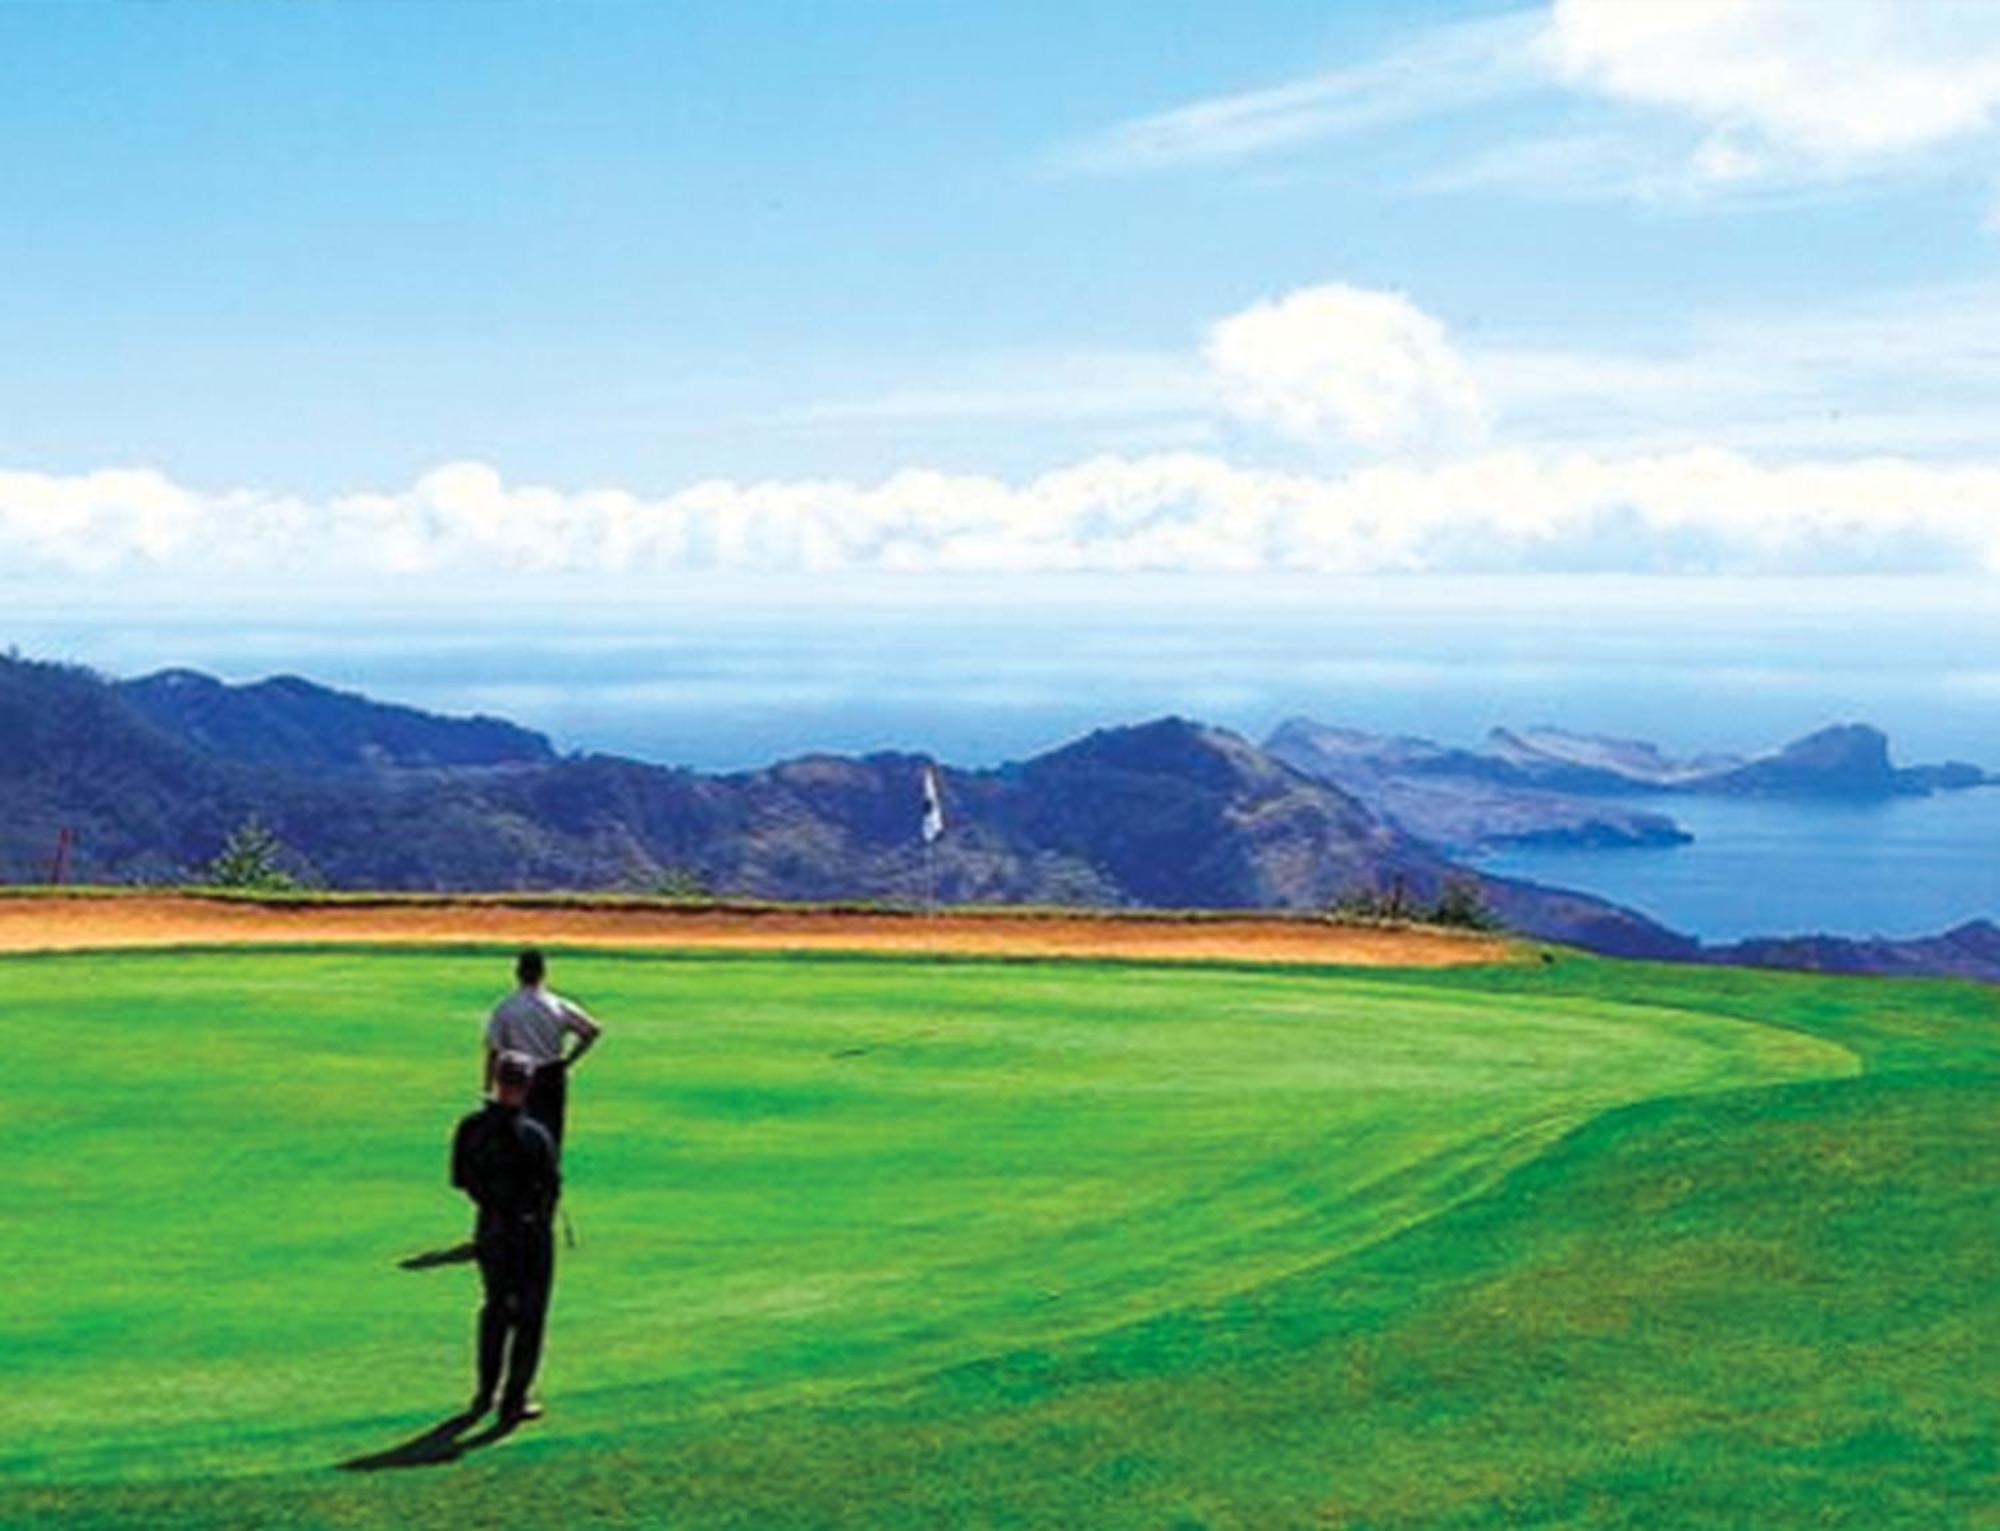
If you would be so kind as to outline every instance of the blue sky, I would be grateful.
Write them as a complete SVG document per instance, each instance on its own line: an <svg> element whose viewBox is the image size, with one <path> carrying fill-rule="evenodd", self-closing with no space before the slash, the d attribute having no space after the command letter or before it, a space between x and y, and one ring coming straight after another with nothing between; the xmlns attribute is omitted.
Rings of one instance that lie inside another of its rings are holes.
<svg viewBox="0 0 2000 1531"><path fill-rule="evenodd" d="M882 476L912 465L1020 479L1096 452L1226 447L1233 459L1297 462L1289 447L1215 418L1199 353L1208 326L1259 301L1328 282L1404 294L1486 370L1500 441L1554 438L1936 455L1969 445L1960 417L1991 405L1993 136L1979 127L1910 146L1845 148L1730 183L1686 168L1724 118L1638 101L1478 53L1531 48L1546 13L1460 5L1009 6L390 5L164 6L0 8L0 176L17 236L0 246L0 451L9 467L66 473L140 465L207 492L241 487L319 495L401 487L442 462L488 461L508 479L663 494L701 477ZM1141 154L1146 123L1319 82L1360 120L1282 133L1241 143L1192 128ZM1800 328L1871 336L1842 377L1822 377ZM1846 437L1802 416L1801 369L1819 409L1863 418ZM1967 380L1951 331L1976 317L1981 377ZM1936 376L1908 367L1908 339L1936 333ZM1703 386L1732 389L1730 409L1704 404ZM1775 374L1745 381L1748 353Z"/></svg>
<svg viewBox="0 0 2000 1531"><path fill-rule="evenodd" d="M1980 609L2000 572L2000 281L2000 6L1939 0L1606 0L1409 6L1354 4L0 6L0 584L105 621L62 630L83 659L132 650L122 610L199 618L220 599L402 614L450 606L491 621L550 579L667 613L690 588L814 590L952 575L958 611L1025 612L1037 583L1200 578L1252 611L1266 580L1553 580L1601 625L1616 618L1589 581L1639 575L1656 617L1716 578L1752 578L1811 635L1827 604L1787 593L1830 575L1936 579L1943 610Z"/></svg>

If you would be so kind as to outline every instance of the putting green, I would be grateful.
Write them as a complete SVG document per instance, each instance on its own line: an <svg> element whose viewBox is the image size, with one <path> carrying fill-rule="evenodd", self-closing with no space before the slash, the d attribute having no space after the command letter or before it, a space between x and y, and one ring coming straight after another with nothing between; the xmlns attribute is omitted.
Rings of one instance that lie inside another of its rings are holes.
<svg viewBox="0 0 2000 1531"><path fill-rule="evenodd" d="M1851 1075L1857 1058L1837 1042L1719 1014L1499 983L1246 970L739 956L700 958L581 953L558 958L553 978L607 1020L610 1035L575 1081L568 1203L581 1243L561 1254L544 1389L561 1407L535 1449L775 1405L811 1405L856 1388L1126 1327L1189 1304L1215 1302L1385 1240L1488 1188L1587 1119L1637 1100ZM16 1485L226 1477L322 1467L433 1421L467 1393L475 1276L465 1267L405 1274L394 1259L463 1236L467 1211L442 1182L449 1127L475 1101L480 1019L507 974L495 953L347 949L29 957L1 963L17 1020L6 1089L15 1166L4 1215L13 1262L0 1364L0 1475Z"/></svg>

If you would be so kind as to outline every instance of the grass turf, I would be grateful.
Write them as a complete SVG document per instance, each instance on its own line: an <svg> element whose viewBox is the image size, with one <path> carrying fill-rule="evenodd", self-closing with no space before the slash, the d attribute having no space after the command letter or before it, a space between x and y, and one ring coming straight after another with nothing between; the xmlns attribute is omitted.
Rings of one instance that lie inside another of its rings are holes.
<svg viewBox="0 0 2000 1531"><path fill-rule="evenodd" d="M585 1241L562 1257L546 1387L559 1412L499 1448L426 1473L333 1474L329 1464L420 1430L464 1393L473 1284L465 1270L402 1274L391 1258L458 1235L464 1217L441 1186L442 1139L476 1075L476 1020L502 967L488 955L346 951L15 959L4 966L26 1026L7 1093L32 1106L0 1403L0 1521L363 1524L509 1520L526 1493L564 1518L703 1524L1375 1525L1958 1524L1993 1486L1993 1070L2000 1034L1992 991L1596 963L1399 975L839 959L563 957L557 977L617 1028L578 1080L571 1198Z"/></svg>

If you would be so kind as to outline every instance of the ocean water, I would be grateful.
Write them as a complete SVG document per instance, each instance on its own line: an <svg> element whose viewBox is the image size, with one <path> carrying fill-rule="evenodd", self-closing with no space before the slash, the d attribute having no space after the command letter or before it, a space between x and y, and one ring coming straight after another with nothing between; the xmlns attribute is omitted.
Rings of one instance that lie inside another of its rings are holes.
<svg viewBox="0 0 2000 1531"><path fill-rule="evenodd" d="M1959 757L2000 769L2000 611L1988 582L1846 580L1422 579L1091 577L1010 580L964 576L861 580L843 575L809 582L701 580L639 590L554 578L453 600L421 583L357 595L300 590L285 597L170 591L79 605L0 580L0 639L35 657L71 659L122 677L185 664L240 682L282 671L441 712L489 711L550 734L562 749L607 751L709 770L746 768L811 751L913 750L968 767L1025 757L1097 728L1175 713L1261 737L1288 716L1473 745L1491 726L1552 724L1652 740L1675 753L1766 750L1834 721L1869 721L1887 730L1903 763Z"/></svg>
<svg viewBox="0 0 2000 1531"><path fill-rule="evenodd" d="M1978 916L2000 919L2000 786L1875 803L1797 802L1688 798L1649 799L1646 805L1667 813L1697 838L1679 847L1600 850L1516 849L1481 862L1490 871L1588 891L1640 910L1670 927L1710 940L1801 933L1903 937L1933 934Z"/></svg>

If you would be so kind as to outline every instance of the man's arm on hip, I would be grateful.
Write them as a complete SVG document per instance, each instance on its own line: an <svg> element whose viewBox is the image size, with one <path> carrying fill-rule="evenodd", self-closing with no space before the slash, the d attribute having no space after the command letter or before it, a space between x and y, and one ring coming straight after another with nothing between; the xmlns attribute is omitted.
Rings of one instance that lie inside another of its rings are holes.
<svg viewBox="0 0 2000 1531"><path fill-rule="evenodd" d="M563 1008L562 1024L575 1040L563 1062L566 1067L575 1063L596 1044L602 1033L602 1026L579 1006L566 1000L561 1003Z"/></svg>

